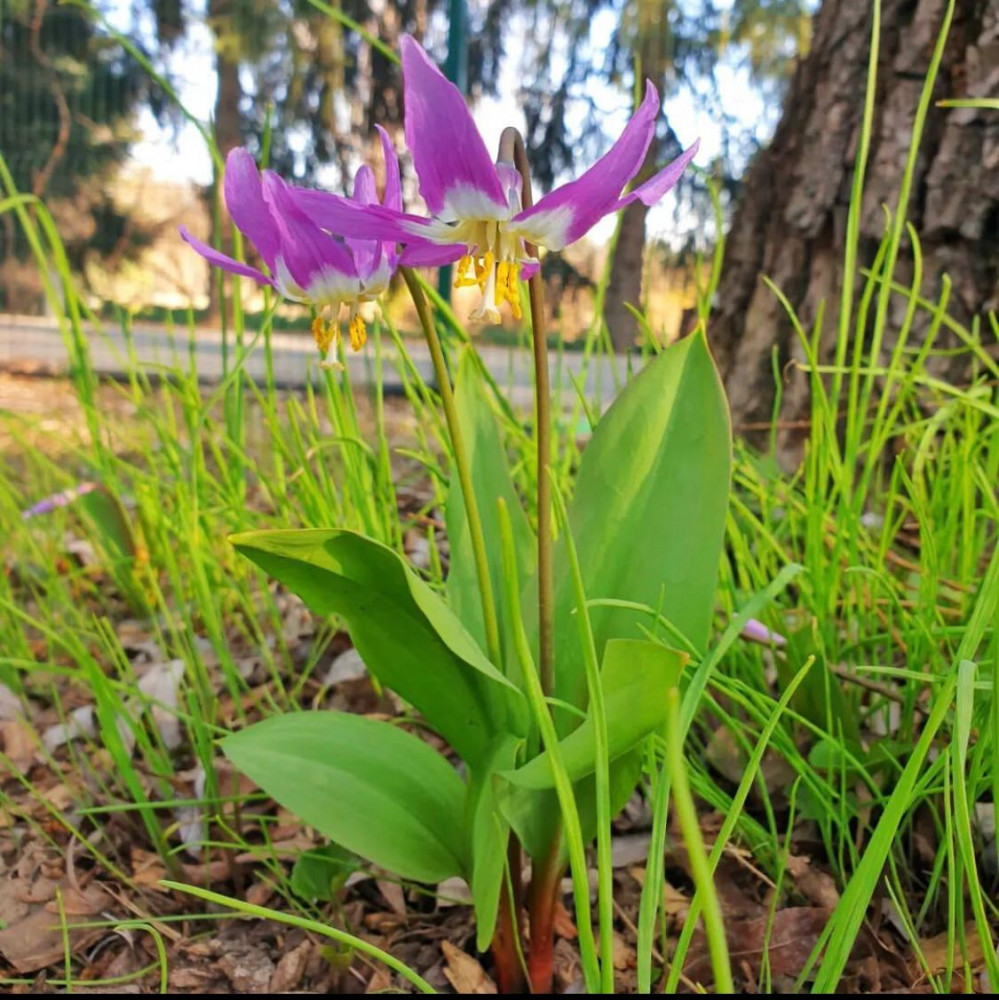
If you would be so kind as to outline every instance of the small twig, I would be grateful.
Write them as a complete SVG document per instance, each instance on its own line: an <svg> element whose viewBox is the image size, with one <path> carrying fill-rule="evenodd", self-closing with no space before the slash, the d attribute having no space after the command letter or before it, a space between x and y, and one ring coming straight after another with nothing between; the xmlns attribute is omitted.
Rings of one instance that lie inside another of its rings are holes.
<svg viewBox="0 0 999 1000"><path fill-rule="evenodd" d="M843 667L838 665L830 665L829 669L833 674L842 679L871 691L899 704L906 704L905 698L890 686L864 677L853 674Z"/></svg>

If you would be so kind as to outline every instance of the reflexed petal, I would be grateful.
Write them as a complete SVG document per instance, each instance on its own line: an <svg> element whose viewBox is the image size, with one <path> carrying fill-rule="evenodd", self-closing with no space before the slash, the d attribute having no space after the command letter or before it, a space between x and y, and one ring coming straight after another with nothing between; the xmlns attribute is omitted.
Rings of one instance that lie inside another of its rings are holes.
<svg viewBox="0 0 999 1000"><path fill-rule="evenodd" d="M358 292L357 272L350 252L347 247L317 227L297 208L284 182L274 173L266 170L263 175L263 193L278 226L280 238L280 258L291 279L315 301L345 298Z"/></svg>
<svg viewBox="0 0 999 1000"><path fill-rule="evenodd" d="M233 274L251 278L263 284L272 284L272 280L259 270L236 260L220 252L193 236L185 226L179 226L181 236L191 247L211 264Z"/></svg>
<svg viewBox="0 0 999 1000"><path fill-rule="evenodd" d="M540 261L534 260L529 260L522 263L520 274L520 280L525 282L530 280L539 270L541 266Z"/></svg>
<svg viewBox="0 0 999 1000"><path fill-rule="evenodd" d="M397 212L402 212L402 198L400 174L398 158L392 141L385 129L380 126L375 126L381 139L385 168L385 188L382 203L385 207Z"/></svg>
<svg viewBox="0 0 999 1000"><path fill-rule="evenodd" d="M336 234L350 234L351 239L372 239L390 242L406 242L414 239L427 240L431 238L430 220L376 205L362 206L349 199L327 192L294 187L288 187L288 194L294 204L302 214L320 228Z"/></svg>
<svg viewBox="0 0 999 1000"><path fill-rule="evenodd" d="M697 153L700 140L698 139L686 150L666 167L641 185L629 193L618 202L617 208L622 208L636 200L648 206L654 205L676 184L686 167Z"/></svg>
<svg viewBox="0 0 999 1000"><path fill-rule="evenodd" d="M368 279L381 262L382 252L382 244L375 240L354 238L350 236L345 236L345 241L351 252L358 276L363 280ZM362 165L355 175L352 199L355 204L362 205L378 204L376 183L373 171L368 165Z"/></svg>
<svg viewBox="0 0 999 1000"><path fill-rule="evenodd" d="M443 266L455 262L467 254L467 247L463 244L413 244L404 248L400 258L399 263L405 266L416 267L426 267Z"/></svg>
<svg viewBox="0 0 999 1000"><path fill-rule="evenodd" d="M509 210L507 196L488 151L460 92L440 71L412 38L404 36L401 43L404 84L404 115L405 135L419 179L420 191L431 213L452 221L462 218L507 218Z"/></svg>
<svg viewBox="0 0 999 1000"><path fill-rule="evenodd" d="M247 149L235 148L227 156L224 178L224 191L226 207L236 226L254 245L269 269L273 270L279 244L278 229L263 198L261 180L255 161Z"/></svg>
<svg viewBox="0 0 999 1000"><path fill-rule="evenodd" d="M655 87L647 80L645 96L641 105L611 149L577 180L568 183L541 198L535 205L516 216L509 228L528 241L556 251L579 239L599 220L617 208L622 190L640 169L653 136L660 105Z"/></svg>
<svg viewBox="0 0 999 1000"><path fill-rule="evenodd" d="M372 168L365 164L360 167L355 174L352 200L356 203L362 205L378 204L377 189L374 174Z"/></svg>

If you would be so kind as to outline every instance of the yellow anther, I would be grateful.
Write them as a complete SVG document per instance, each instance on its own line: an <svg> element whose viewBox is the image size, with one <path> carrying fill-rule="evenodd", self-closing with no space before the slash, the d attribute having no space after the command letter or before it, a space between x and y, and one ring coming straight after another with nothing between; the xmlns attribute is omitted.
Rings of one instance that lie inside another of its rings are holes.
<svg viewBox="0 0 999 1000"><path fill-rule="evenodd" d="M465 255L459 261L454 282L454 287L458 288L463 287L471 287L478 284L478 279L470 276L469 272L473 264L473 258L469 255ZM476 271L479 266L476 263Z"/></svg>
<svg viewBox="0 0 999 1000"><path fill-rule="evenodd" d="M477 260L476 264L477 282L481 290L484 291L489 275L493 270L495 262L494 254L487 251L480 264Z"/></svg>
<svg viewBox="0 0 999 1000"><path fill-rule="evenodd" d="M334 341L338 329L334 324L325 322L321 316L315 316L310 327L318 349L324 355L328 353Z"/></svg>
<svg viewBox="0 0 999 1000"><path fill-rule="evenodd" d="M367 336L365 323L360 314L356 314L350 319L349 330L349 336L351 349L356 352L362 349L366 341Z"/></svg>
<svg viewBox="0 0 999 1000"><path fill-rule="evenodd" d="M500 261L497 270L496 297L498 302L506 301L510 304L511 312L515 319L520 320L523 316L517 282L517 265L515 261Z"/></svg>

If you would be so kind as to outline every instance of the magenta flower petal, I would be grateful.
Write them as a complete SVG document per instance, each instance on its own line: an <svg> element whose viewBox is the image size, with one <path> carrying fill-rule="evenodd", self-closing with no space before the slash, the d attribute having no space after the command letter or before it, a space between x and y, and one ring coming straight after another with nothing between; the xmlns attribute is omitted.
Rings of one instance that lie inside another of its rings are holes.
<svg viewBox="0 0 999 1000"><path fill-rule="evenodd" d="M401 45L405 93L404 125L406 142L411 152L419 180L420 192L432 214L450 221L461 218L506 218L510 209L507 197L491 157L460 92L437 68L418 44L408 36L404 36Z"/></svg>
<svg viewBox="0 0 999 1000"><path fill-rule="evenodd" d="M277 224L280 238L278 273L284 267L293 282L304 295L300 296L315 302L324 302L356 296L358 289L357 272L349 249L319 228L297 208L284 182L273 172L265 171L262 178L263 194Z"/></svg>
<svg viewBox="0 0 999 1000"><path fill-rule="evenodd" d="M617 207L622 208L636 200L648 206L655 205L676 184L686 167L697 153L700 140L698 139L686 150L666 167L640 186L636 188L619 201Z"/></svg>
<svg viewBox="0 0 999 1000"><path fill-rule="evenodd" d="M529 281L540 269L541 265L539 260L529 260L522 263L520 274L520 280L525 282Z"/></svg>
<svg viewBox="0 0 999 1000"><path fill-rule="evenodd" d="M255 246L269 269L273 271L279 243L278 229L264 200L260 176L254 159L246 149L235 148L227 156L224 178L224 191L226 207L236 226Z"/></svg>
<svg viewBox="0 0 999 1000"><path fill-rule="evenodd" d="M352 238L373 239L388 242L427 241L432 239L431 221L425 218L392 210L378 205L362 206L351 200L328 192L294 187L288 187L289 197L300 212L317 226L332 233L350 233Z"/></svg>
<svg viewBox="0 0 999 1000"><path fill-rule="evenodd" d="M382 255L382 244L375 240L365 239L356 239L350 236L345 236L345 241L351 252L357 273L362 281L366 280L373 274L380 264ZM372 169L366 165L362 165L355 174L352 201L361 206L378 204L376 181Z"/></svg>
<svg viewBox="0 0 999 1000"><path fill-rule="evenodd" d="M378 204L377 187L373 171L371 167L366 164L360 167L355 174L352 200L356 203L362 205Z"/></svg>
<svg viewBox="0 0 999 1000"><path fill-rule="evenodd" d="M386 130L380 126L376 126L381 141L386 175L382 204L387 208L401 213L403 208L400 173L398 158L392 141Z"/></svg>
<svg viewBox="0 0 999 1000"><path fill-rule="evenodd" d="M442 266L456 262L467 253L467 247L463 244L452 244L414 243L405 247L398 261L404 266L417 267L427 267Z"/></svg>
<svg viewBox="0 0 999 1000"><path fill-rule="evenodd" d="M616 209L623 189L639 170L653 136L660 105L657 90L647 80L645 96L639 108L609 151L578 179L568 183L541 198L536 204L517 215L511 223L511 228L528 241L555 250L560 250L579 239L599 220Z"/></svg>
<svg viewBox="0 0 999 1000"><path fill-rule="evenodd" d="M263 284L272 284L272 280L257 269L236 260L220 252L193 236L185 226L179 226L181 236L191 247L211 264L233 274L249 277Z"/></svg>

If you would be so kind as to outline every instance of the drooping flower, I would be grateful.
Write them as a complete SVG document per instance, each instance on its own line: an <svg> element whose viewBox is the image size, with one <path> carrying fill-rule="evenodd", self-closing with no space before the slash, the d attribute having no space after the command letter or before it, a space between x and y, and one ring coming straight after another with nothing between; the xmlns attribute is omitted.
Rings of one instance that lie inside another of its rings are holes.
<svg viewBox="0 0 999 1000"><path fill-rule="evenodd" d="M499 305L506 300L517 318L521 312L517 279L527 279L540 265L527 253L526 242L557 252L585 235L599 220L636 200L653 206L673 187L699 147L696 142L674 161L626 195L622 193L641 167L653 137L660 104L656 88L648 81L641 105L610 150L576 180L559 187L524 210L521 199L522 178L511 162L493 162L459 90L445 78L418 44L407 36L401 41L405 94L405 135L419 180L420 192L433 218L428 219L383 207L362 208L341 197L323 192L292 189L292 199L316 224L327 230L404 244L400 263L412 266L431 266L457 262L456 285L479 285L483 299L471 318L499 321Z"/></svg>
<svg viewBox="0 0 999 1000"><path fill-rule="evenodd" d="M319 227L294 200L291 188L275 173L266 169L261 175L249 151L235 148L227 157L224 180L225 203L236 226L255 246L269 274L236 260L203 243L181 226L181 235L206 261L225 270L270 286L287 299L312 305L318 311L311 328L326 367L335 367L341 329L340 314L346 307L350 346L357 352L366 341L366 330L359 305L375 298L386 289L399 260L395 241L335 236ZM401 191L398 161L388 134L379 128L385 161L386 181L382 203L378 201L374 174L367 164L355 173L352 203L355 207L376 206L387 211L401 212Z"/></svg>

